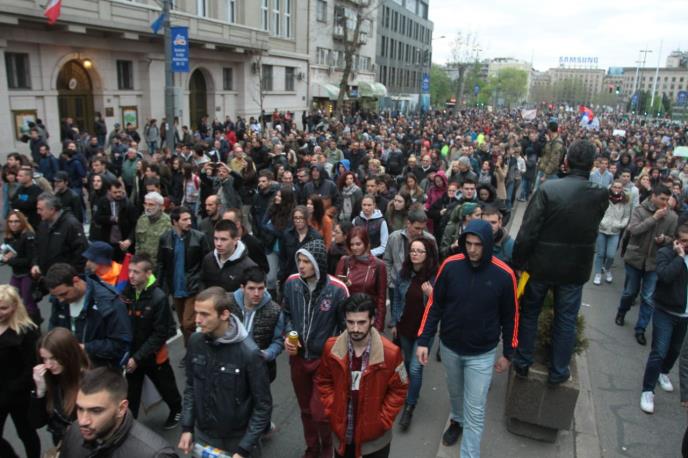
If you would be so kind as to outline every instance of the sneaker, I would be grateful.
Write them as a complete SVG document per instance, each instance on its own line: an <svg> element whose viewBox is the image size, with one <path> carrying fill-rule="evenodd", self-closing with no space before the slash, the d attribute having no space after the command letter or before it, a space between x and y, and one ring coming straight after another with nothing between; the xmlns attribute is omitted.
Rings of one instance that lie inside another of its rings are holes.
<svg viewBox="0 0 688 458"><path fill-rule="evenodd" d="M442 441L443 445L448 447L456 444L458 440L462 433L463 429L462 425L457 422L453 420L450 420L450 424L444 433L443 432Z"/></svg>
<svg viewBox="0 0 688 458"><path fill-rule="evenodd" d="M658 380L659 383L661 388L666 392L673 392L674 389L670 379L669 378L668 374L664 374L660 373Z"/></svg>
<svg viewBox="0 0 688 458"><path fill-rule="evenodd" d="M594 276L593 283L595 285L600 285L601 283L601 275L600 273L596 273Z"/></svg>
<svg viewBox="0 0 688 458"><path fill-rule="evenodd" d="M168 417L163 426L164 431L165 430L170 430L176 428L179 423L181 419L181 411L171 411Z"/></svg>
<svg viewBox="0 0 688 458"><path fill-rule="evenodd" d="M640 406L642 411L648 414L654 414L654 393L650 391L645 391L641 393Z"/></svg>
<svg viewBox="0 0 688 458"><path fill-rule="evenodd" d="M606 277L605 279L607 283L612 283L613 281L613 276L611 271L607 271L606 273Z"/></svg>
<svg viewBox="0 0 688 458"><path fill-rule="evenodd" d="M638 343L639 344L645 346L647 342L645 337L644 332L636 332L635 334L635 338Z"/></svg>
<svg viewBox="0 0 688 458"><path fill-rule="evenodd" d="M621 312L618 312L615 318L615 323L619 326L624 326L625 322L625 313Z"/></svg>

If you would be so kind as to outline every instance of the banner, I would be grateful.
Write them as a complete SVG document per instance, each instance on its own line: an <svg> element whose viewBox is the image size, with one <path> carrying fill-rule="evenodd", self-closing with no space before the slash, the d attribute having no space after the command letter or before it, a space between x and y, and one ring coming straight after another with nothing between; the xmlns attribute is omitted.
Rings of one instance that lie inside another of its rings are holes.
<svg viewBox="0 0 688 458"><path fill-rule="evenodd" d="M537 109L522 109L521 111L521 115L524 120L531 121L535 120L537 115Z"/></svg>
<svg viewBox="0 0 688 458"><path fill-rule="evenodd" d="M188 27L176 26L177 27L170 27L172 52L172 61L171 63L172 71L178 73L184 73L189 72L189 54L188 31Z"/></svg>

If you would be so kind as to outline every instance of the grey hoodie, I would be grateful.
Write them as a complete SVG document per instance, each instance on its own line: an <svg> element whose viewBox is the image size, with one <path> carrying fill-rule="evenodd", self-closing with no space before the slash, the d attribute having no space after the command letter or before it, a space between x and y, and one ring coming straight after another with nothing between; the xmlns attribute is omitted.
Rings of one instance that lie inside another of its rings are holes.
<svg viewBox="0 0 688 458"><path fill-rule="evenodd" d="M226 344L239 343L245 340L249 336L248 332L242 323L238 319L234 314L230 314L230 325L224 335L214 340L213 344L217 345L222 344Z"/></svg>

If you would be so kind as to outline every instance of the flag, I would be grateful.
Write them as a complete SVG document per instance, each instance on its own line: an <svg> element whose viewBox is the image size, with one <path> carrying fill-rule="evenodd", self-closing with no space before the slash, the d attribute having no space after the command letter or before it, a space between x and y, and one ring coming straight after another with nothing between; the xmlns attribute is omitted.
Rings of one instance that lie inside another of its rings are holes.
<svg viewBox="0 0 688 458"><path fill-rule="evenodd" d="M165 14L164 12L160 14L160 16L151 24L151 28L153 32L153 33L157 34L160 29L163 25L163 23L165 18Z"/></svg>
<svg viewBox="0 0 688 458"><path fill-rule="evenodd" d="M130 253L126 253L124 258L120 272L115 284L115 289L118 293L122 293L128 284L128 268L132 256Z"/></svg>
<svg viewBox="0 0 688 458"><path fill-rule="evenodd" d="M48 20L48 24L54 24L60 16L61 10L61 6L62 0L50 0L46 7L44 11L44 15Z"/></svg>
<svg viewBox="0 0 688 458"><path fill-rule="evenodd" d="M582 105L579 106L579 112L584 116L582 117L587 117L588 121L589 122L593 122L592 121L595 117L594 112L589 108Z"/></svg>
<svg viewBox="0 0 688 458"><path fill-rule="evenodd" d="M521 115L524 120L531 121L536 119L537 115L537 109L522 109L521 111Z"/></svg>

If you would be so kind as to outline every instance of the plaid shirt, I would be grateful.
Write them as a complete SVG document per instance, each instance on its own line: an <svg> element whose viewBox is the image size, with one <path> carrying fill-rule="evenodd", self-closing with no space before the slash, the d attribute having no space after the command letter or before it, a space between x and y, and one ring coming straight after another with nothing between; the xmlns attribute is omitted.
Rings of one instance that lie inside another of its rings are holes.
<svg viewBox="0 0 688 458"><path fill-rule="evenodd" d="M355 421L353 396L350 395L349 398L347 412L347 416L346 443L352 445L353 441ZM360 376L361 378L368 364L370 353L371 344L370 339L365 350L360 357L361 361ZM350 338L348 341L348 361L350 372L353 372L353 367L352 363L355 356L354 350ZM351 392L353 387L349 387ZM360 378L359 380L359 388L360 386ZM352 381L353 383L353 376Z"/></svg>

